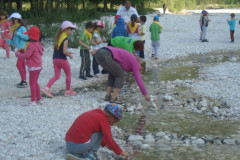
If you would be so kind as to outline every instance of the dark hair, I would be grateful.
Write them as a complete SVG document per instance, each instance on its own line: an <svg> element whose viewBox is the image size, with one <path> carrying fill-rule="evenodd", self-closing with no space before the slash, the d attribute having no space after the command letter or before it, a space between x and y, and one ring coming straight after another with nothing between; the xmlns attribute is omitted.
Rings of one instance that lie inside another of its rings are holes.
<svg viewBox="0 0 240 160"><path fill-rule="evenodd" d="M140 16L140 20L144 22L146 22L147 19L146 16Z"/></svg>
<svg viewBox="0 0 240 160"><path fill-rule="evenodd" d="M230 14L231 17L235 17L235 14L233 13Z"/></svg>
<svg viewBox="0 0 240 160"><path fill-rule="evenodd" d="M85 27L86 29L90 28L94 28L96 26L91 22L90 21L86 23Z"/></svg>
<svg viewBox="0 0 240 160"><path fill-rule="evenodd" d="M144 44L142 40L138 40L133 43L134 47L135 50L140 51L144 49Z"/></svg>
<svg viewBox="0 0 240 160"><path fill-rule="evenodd" d="M8 16L8 15L6 11L2 10L0 11L0 15L4 15L7 20ZM1 16L0 18L1 20Z"/></svg>

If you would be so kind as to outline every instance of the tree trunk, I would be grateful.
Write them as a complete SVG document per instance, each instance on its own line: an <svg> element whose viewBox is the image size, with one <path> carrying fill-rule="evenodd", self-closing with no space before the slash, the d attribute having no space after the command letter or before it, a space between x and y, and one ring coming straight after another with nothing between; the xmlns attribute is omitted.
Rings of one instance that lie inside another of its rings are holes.
<svg viewBox="0 0 240 160"><path fill-rule="evenodd" d="M17 8L18 10L22 10L22 0L18 0L20 1L17 1ZM1 4L0 3L0 5L1 5Z"/></svg>
<svg viewBox="0 0 240 160"><path fill-rule="evenodd" d="M12 0L9 0L8 3L9 9L12 10Z"/></svg>
<svg viewBox="0 0 240 160"><path fill-rule="evenodd" d="M104 0L104 12L108 11L107 10L107 0Z"/></svg>
<svg viewBox="0 0 240 160"><path fill-rule="evenodd" d="M112 11L113 10L113 6L114 4L113 3L115 2L111 1L110 4L110 10Z"/></svg>
<svg viewBox="0 0 240 160"><path fill-rule="evenodd" d="M68 11L70 7L70 3L69 0L67 0L66 5L67 3L67 9Z"/></svg>
<svg viewBox="0 0 240 160"><path fill-rule="evenodd" d="M39 7L40 9L44 9L44 0L40 0L39 4L40 6Z"/></svg>
<svg viewBox="0 0 240 160"><path fill-rule="evenodd" d="M5 5L4 0L0 0L0 10L4 9L5 7Z"/></svg>
<svg viewBox="0 0 240 160"><path fill-rule="evenodd" d="M52 0L47 0L46 8L49 14L51 13L52 7Z"/></svg>
<svg viewBox="0 0 240 160"><path fill-rule="evenodd" d="M82 0L82 5L84 9L85 7L85 2L86 1Z"/></svg>

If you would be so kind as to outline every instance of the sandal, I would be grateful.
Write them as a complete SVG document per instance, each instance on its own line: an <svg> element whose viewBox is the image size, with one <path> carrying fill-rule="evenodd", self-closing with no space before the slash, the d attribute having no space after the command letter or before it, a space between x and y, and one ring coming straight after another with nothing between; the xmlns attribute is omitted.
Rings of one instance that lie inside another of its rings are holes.
<svg viewBox="0 0 240 160"><path fill-rule="evenodd" d="M106 101L110 101L111 100L111 96L107 96L107 94L104 99Z"/></svg>
<svg viewBox="0 0 240 160"><path fill-rule="evenodd" d="M123 104L123 102L118 100L118 98L114 98L116 99L111 99L110 102L113 103L119 104Z"/></svg>

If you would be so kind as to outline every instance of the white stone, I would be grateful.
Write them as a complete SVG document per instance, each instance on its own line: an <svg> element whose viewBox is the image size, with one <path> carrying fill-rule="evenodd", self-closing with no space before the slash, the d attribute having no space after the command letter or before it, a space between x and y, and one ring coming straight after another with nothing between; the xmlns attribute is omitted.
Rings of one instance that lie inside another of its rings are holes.
<svg viewBox="0 0 240 160"><path fill-rule="evenodd" d="M166 101L172 101L173 98L167 94L165 96L164 94L163 100Z"/></svg>
<svg viewBox="0 0 240 160"><path fill-rule="evenodd" d="M151 149L151 146L148 144L142 144L140 148L140 149L145 150Z"/></svg>
<svg viewBox="0 0 240 160"><path fill-rule="evenodd" d="M138 135L130 135L128 138L129 141L143 141L144 140L142 136Z"/></svg>
<svg viewBox="0 0 240 160"><path fill-rule="evenodd" d="M212 108L213 113L218 113L219 112L219 108L215 106Z"/></svg>
<svg viewBox="0 0 240 160"><path fill-rule="evenodd" d="M204 140L200 138L194 140L193 141L192 139L191 144L200 145L205 144Z"/></svg>

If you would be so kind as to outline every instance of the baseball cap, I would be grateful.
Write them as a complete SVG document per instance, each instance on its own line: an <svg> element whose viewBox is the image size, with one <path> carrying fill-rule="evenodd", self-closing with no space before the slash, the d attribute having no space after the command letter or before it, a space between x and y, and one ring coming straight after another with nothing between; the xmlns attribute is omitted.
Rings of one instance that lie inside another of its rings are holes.
<svg viewBox="0 0 240 160"><path fill-rule="evenodd" d="M15 12L16 13L12 13L9 17L8 20L12 19L10 18L22 19L22 17L19 13Z"/></svg>
<svg viewBox="0 0 240 160"><path fill-rule="evenodd" d="M159 20L159 16L154 16L154 20Z"/></svg>
<svg viewBox="0 0 240 160"><path fill-rule="evenodd" d="M105 27L103 22L99 20L97 20L94 24L103 28Z"/></svg>
<svg viewBox="0 0 240 160"><path fill-rule="evenodd" d="M39 41L40 37L40 33L41 33L39 28L36 26L32 26L28 31L23 34L28 35L29 35L29 38L33 40Z"/></svg>
<svg viewBox="0 0 240 160"><path fill-rule="evenodd" d="M75 30L76 26L77 25L73 25L72 22L68 21L63 21L61 25L61 29L63 30L67 28L74 28Z"/></svg>

